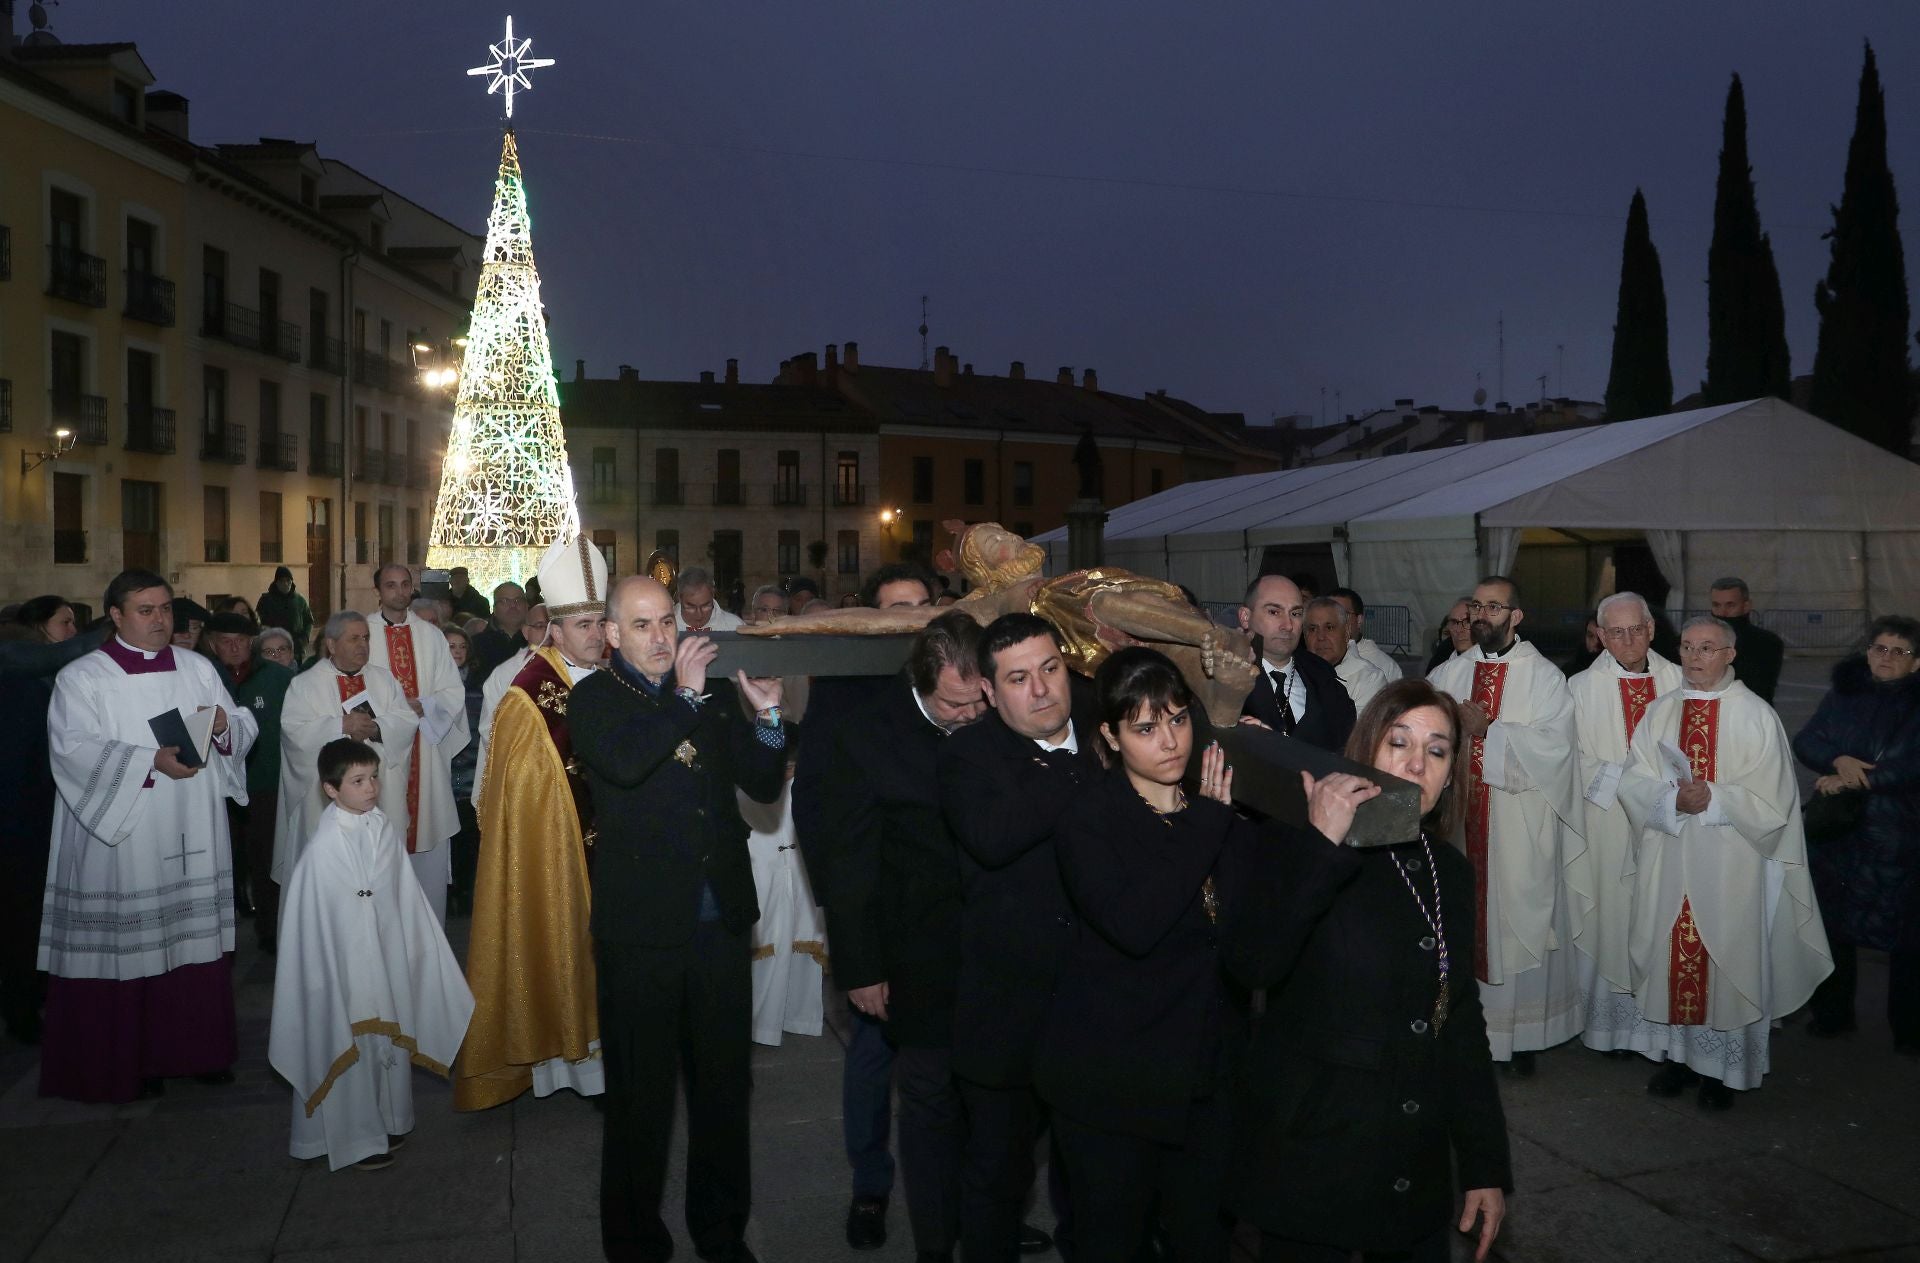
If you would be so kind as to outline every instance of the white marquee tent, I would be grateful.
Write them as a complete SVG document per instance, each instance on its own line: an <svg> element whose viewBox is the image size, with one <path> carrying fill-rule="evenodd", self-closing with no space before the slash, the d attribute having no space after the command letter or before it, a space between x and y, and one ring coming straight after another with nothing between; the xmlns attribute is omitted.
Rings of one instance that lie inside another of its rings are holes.
<svg viewBox="0 0 1920 1263"><path fill-rule="evenodd" d="M1384 457L1184 484L1112 511L1104 538L1106 563L1186 584L1206 602L1236 602L1270 548L1303 545L1329 547L1339 581L1362 592L1370 605L1405 605L1416 629L1429 629L1480 574L1509 571L1525 535L1542 531L1639 532L1671 587L1670 610L1704 608L1707 584L1724 573L1745 576L1760 608L1920 613L1920 468L1775 398L1631 421ZM1037 536L1049 550L1050 573L1067 569L1066 530Z"/></svg>

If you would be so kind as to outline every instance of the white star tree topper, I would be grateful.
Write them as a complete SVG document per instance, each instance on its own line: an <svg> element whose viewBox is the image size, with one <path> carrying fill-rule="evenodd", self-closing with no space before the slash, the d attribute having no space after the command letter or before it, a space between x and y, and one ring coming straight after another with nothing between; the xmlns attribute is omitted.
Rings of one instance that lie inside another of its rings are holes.
<svg viewBox="0 0 1920 1263"><path fill-rule="evenodd" d="M506 17L505 38L499 43L489 45L490 64L466 70L468 76L489 76L487 91L489 95L499 92L503 96L506 117L512 119L515 92L522 90L530 91L533 86L527 74L531 70L549 67L555 64L553 59L528 57L532 38L515 41L512 16Z"/></svg>

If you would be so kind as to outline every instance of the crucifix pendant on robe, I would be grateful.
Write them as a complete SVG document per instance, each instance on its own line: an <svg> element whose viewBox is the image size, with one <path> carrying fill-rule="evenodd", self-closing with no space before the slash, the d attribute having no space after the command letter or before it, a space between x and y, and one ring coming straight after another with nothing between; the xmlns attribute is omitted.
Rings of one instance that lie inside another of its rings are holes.
<svg viewBox="0 0 1920 1263"><path fill-rule="evenodd" d="M1437 1037L1446 1023L1450 1002L1450 985L1448 976L1443 973L1440 977L1439 989L1436 996L1431 1026Z"/></svg>

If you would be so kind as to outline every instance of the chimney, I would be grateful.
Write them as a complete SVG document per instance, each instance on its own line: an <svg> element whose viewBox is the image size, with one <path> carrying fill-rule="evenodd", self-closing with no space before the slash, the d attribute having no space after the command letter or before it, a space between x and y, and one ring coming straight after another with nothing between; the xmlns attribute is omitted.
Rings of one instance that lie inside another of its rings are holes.
<svg viewBox="0 0 1920 1263"><path fill-rule="evenodd" d="M162 90L147 93L145 97L145 118L151 127L183 140L189 140L189 100L176 92ZM7 8L6 0L0 0L0 10ZM6 36L0 36L0 45L6 42ZM11 20L4 24L11 30Z"/></svg>
<svg viewBox="0 0 1920 1263"><path fill-rule="evenodd" d="M839 357L837 344L827 344L824 353L824 368L830 372L839 368Z"/></svg>
<svg viewBox="0 0 1920 1263"><path fill-rule="evenodd" d="M1085 390L1092 392L1097 392L1099 388L1095 369L1089 367L1083 371L1082 385Z"/></svg>
<svg viewBox="0 0 1920 1263"><path fill-rule="evenodd" d="M818 377L818 358L815 352L809 351L793 357L788 363L794 383L809 387L816 384Z"/></svg>
<svg viewBox="0 0 1920 1263"><path fill-rule="evenodd" d="M968 377L973 376L974 371L972 363L965 363L962 368L962 375Z"/></svg>
<svg viewBox="0 0 1920 1263"><path fill-rule="evenodd" d="M715 373L711 370L702 370L699 375L700 384L707 385L715 384Z"/></svg>
<svg viewBox="0 0 1920 1263"><path fill-rule="evenodd" d="M726 362L725 382L730 385L739 384L738 358L729 357Z"/></svg>
<svg viewBox="0 0 1920 1263"><path fill-rule="evenodd" d="M576 359L576 365L575 382L584 381L586 376L585 359Z"/></svg>
<svg viewBox="0 0 1920 1263"><path fill-rule="evenodd" d="M1011 362L1009 373L1010 379L1018 381L1025 380L1025 366L1023 361L1016 360Z"/></svg>
<svg viewBox="0 0 1920 1263"><path fill-rule="evenodd" d="M1073 386L1073 373L1070 366L1061 366L1058 370L1056 381L1058 385Z"/></svg>
<svg viewBox="0 0 1920 1263"><path fill-rule="evenodd" d="M940 346L935 348L933 368L936 386L944 388L951 386L954 375L954 363L948 347Z"/></svg>
<svg viewBox="0 0 1920 1263"><path fill-rule="evenodd" d="M1508 414L1512 411L1509 403L1505 401L1497 401L1494 407L1494 411L1498 414Z"/></svg>
<svg viewBox="0 0 1920 1263"><path fill-rule="evenodd" d="M635 382L639 381L637 370L632 366L623 364L618 366L618 379L623 382Z"/></svg>
<svg viewBox="0 0 1920 1263"><path fill-rule="evenodd" d="M1477 413L1468 421L1466 439L1468 443L1481 443L1486 441L1486 423L1482 414Z"/></svg>
<svg viewBox="0 0 1920 1263"><path fill-rule="evenodd" d="M847 341L844 345L844 357L842 363L843 368L848 372L857 372L859 367L858 354L858 344L854 341Z"/></svg>

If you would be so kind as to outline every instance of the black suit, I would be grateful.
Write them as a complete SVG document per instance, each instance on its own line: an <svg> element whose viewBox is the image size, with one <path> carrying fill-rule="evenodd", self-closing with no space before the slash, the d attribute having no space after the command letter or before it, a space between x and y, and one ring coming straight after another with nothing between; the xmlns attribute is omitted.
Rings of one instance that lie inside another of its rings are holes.
<svg viewBox="0 0 1920 1263"><path fill-rule="evenodd" d="M500 629L495 625L491 625L472 637L470 644L470 662L483 682L498 666L516 653L526 642L524 635L517 633L510 635Z"/></svg>
<svg viewBox="0 0 1920 1263"><path fill-rule="evenodd" d="M907 676L888 681L882 694L835 728L823 783L820 852L833 879L825 897L836 982L850 991L884 982L889 988L884 1033L898 1051L895 1069L900 1101L900 1161L917 1250L943 1254L954 1249L959 1228L960 1167L966 1132L960 1100L952 1082L950 1048L960 949L961 893L958 851L940 806L936 760L949 737L923 713Z"/></svg>
<svg viewBox="0 0 1920 1263"><path fill-rule="evenodd" d="M1750 616L1737 616L1726 620L1734 629L1736 651L1732 665L1737 678L1759 697L1771 704L1777 688L1783 665L1784 643L1781 637L1752 622Z"/></svg>
<svg viewBox="0 0 1920 1263"><path fill-rule="evenodd" d="M1219 959L1217 915L1228 910L1258 831L1224 804L1199 798L1172 816L1156 814L1118 769L1085 794L1057 843L1061 868L1082 928L1060 974L1035 1070L1036 1085L1050 1108L1073 1199L1077 1249L1087 1258L1127 1260L1139 1257L1156 1199L1177 1259L1226 1259L1227 1235L1220 1211L1228 1154L1227 1070L1245 1035L1245 993L1228 983ZM1211 879L1219 907L1210 914L1202 885Z"/></svg>
<svg viewBox="0 0 1920 1263"><path fill-rule="evenodd" d="M1060 875L1054 840L1080 792L1100 774L1094 725L1082 714L1072 724L1079 753L1043 751L992 713L946 740L938 775L943 810L960 846L963 911L952 1064L967 1111L970 1130L963 1182L963 1250L968 1261L1014 1257L1022 1206L1034 1178L1033 1153L1041 1116L1032 1085L1033 1062L1059 967L1074 939L1075 923ZM1075 679L1076 702L1084 706L1091 691Z"/></svg>
<svg viewBox="0 0 1920 1263"><path fill-rule="evenodd" d="M687 1228L700 1253L724 1253L739 1243L750 1209L748 1119L751 976L749 929L760 915L735 788L768 803L782 790L785 751L760 739L725 681L710 681L707 701L696 704L646 684L623 663L582 680L570 693L568 721L573 744L592 791L598 825L592 880L601 1041L607 1082L601 1182L602 1241L608 1260L665 1260L673 1244L659 1213L680 1072L685 1069L688 1121Z"/></svg>
<svg viewBox="0 0 1920 1263"><path fill-rule="evenodd" d="M1438 941L1407 886L1411 884L1432 911L1433 879L1420 844L1362 850L1332 846L1315 831L1283 829L1271 844L1258 848L1250 877L1223 923L1223 958L1240 982L1269 992L1247 1053L1235 1110L1242 1143L1233 1163L1228 1202L1239 1215L1274 1237L1349 1250L1445 1250L1444 1232L1453 1207L1455 1170L1461 1188L1511 1187L1509 1147L1474 976L1474 881L1469 862L1450 845L1432 846L1450 968L1448 1015L1439 1033L1431 1029L1437 990Z"/></svg>
<svg viewBox="0 0 1920 1263"><path fill-rule="evenodd" d="M1292 724L1291 735L1322 749L1342 754L1356 720L1356 711L1350 696L1330 665L1303 649L1297 649L1285 670L1298 673L1306 688L1306 705L1303 714ZM1256 717L1277 731L1288 731L1279 715L1279 705L1271 675L1276 669L1262 657L1260 661L1260 675L1243 707L1243 714Z"/></svg>

